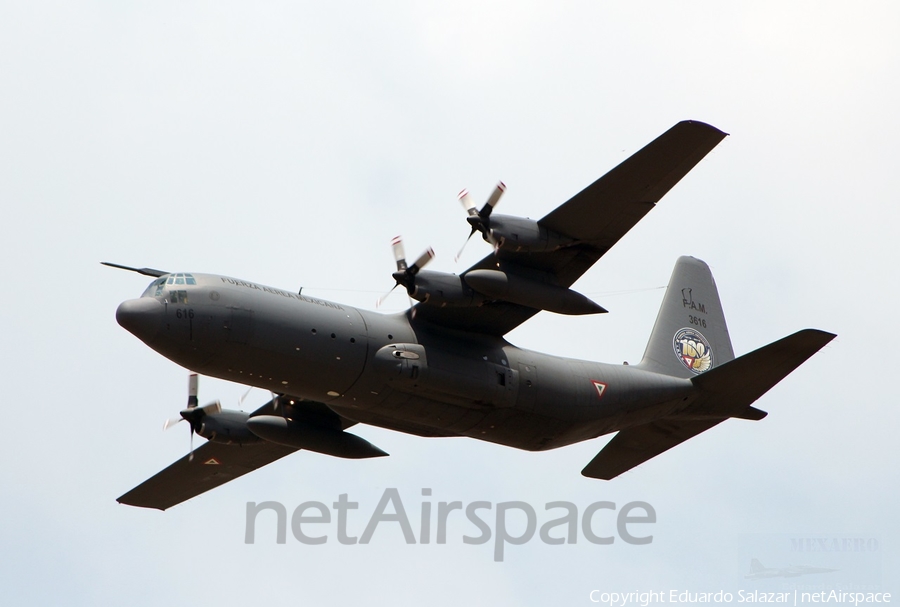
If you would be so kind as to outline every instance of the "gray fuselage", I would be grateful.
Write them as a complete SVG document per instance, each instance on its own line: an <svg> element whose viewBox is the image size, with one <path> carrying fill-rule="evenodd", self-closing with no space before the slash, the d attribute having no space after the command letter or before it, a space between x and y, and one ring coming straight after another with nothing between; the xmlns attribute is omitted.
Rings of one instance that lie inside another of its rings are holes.
<svg viewBox="0 0 900 607"><path fill-rule="evenodd" d="M321 402L349 420L423 436L467 436L527 450L546 450L589 439L677 412L687 406L694 392L690 381L631 367L556 357L518 348L499 337L445 330L417 320L409 313L385 315L228 277L199 274L169 274L154 281L140 299L125 301L116 312L119 323L162 355L195 372L307 400Z"/></svg>

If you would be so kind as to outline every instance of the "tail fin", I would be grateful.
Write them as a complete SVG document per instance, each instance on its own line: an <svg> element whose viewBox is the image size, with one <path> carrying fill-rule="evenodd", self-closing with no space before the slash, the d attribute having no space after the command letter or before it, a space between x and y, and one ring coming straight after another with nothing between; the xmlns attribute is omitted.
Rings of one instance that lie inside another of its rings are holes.
<svg viewBox="0 0 900 607"><path fill-rule="evenodd" d="M754 558L751 561L751 565L750 569L751 573L757 573L762 571L766 569L761 563L758 559Z"/></svg>
<svg viewBox="0 0 900 607"><path fill-rule="evenodd" d="M708 266L701 260L683 255L677 260L649 341L642 360L638 366L647 370L681 378L689 378L734 359L733 351L716 285Z"/></svg>

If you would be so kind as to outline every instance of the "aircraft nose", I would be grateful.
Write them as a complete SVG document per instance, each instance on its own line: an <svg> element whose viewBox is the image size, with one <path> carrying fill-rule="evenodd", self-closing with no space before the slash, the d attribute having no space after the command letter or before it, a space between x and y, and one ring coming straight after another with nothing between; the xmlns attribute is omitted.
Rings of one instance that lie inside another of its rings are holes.
<svg viewBox="0 0 900 607"><path fill-rule="evenodd" d="M119 324L144 342L150 342L155 338L161 327L164 313L163 304L156 299L147 297L138 299L128 300L120 304L116 312L116 319Z"/></svg>

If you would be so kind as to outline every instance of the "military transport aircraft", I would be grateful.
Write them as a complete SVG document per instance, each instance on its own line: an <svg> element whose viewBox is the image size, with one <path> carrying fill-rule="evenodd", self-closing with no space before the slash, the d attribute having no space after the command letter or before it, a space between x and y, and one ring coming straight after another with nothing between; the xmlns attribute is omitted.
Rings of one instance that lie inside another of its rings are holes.
<svg viewBox="0 0 900 607"><path fill-rule="evenodd" d="M112 265L155 278L140 298L123 302L115 312L118 323L159 353L193 372L270 390L273 399L253 413L224 410L218 402L198 407L196 375L190 377L188 405L179 415L208 442L121 497L120 503L164 510L301 449L347 458L379 457L388 454L347 429L359 422L425 437L466 436L526 450L548 450L618 432L581 473L587 477L609 480L730 418L761 420L766 413L750 405L835 337L823 331L806 329L740 357L734 356L715 282L706 263L688 256L677 261L641 363L633 365L611 365L552 356L515 347L502 337L543 309L562 314L601 314L607 310L569 287L633 227L686 174L727 135L697 120L680 122L555 210L537 221L491 213L504 190L502 183L479 211L465 191L460 197L473 235L477 231L495 250L460 275L422 270L434 254L429 250L409 266L398 238L394 243L397 268L392 277L417 303L404 313L382 314L224 276Z"/></svg>

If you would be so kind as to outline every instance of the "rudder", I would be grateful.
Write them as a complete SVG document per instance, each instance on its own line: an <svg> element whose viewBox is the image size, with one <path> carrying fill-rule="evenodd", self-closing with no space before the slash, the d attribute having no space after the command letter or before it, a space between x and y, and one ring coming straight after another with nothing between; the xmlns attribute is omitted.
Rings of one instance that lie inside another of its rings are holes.
<svg viewBox="0 0 900 607"><path fill-rule="evenodd" d="M638 367L654 372L682 378L690 378L735 358L715 281L706 263L693 257L683 256L677 260L644 355Z"/></svg>

